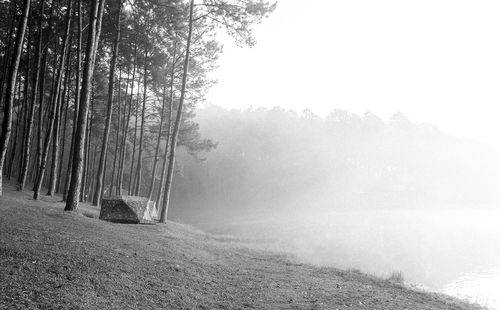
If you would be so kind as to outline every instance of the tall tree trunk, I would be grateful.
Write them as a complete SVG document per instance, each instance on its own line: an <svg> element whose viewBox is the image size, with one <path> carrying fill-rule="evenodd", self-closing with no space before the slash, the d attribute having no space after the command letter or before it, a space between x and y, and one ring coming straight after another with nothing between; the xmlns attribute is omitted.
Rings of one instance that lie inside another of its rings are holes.
<svg viewBox="0 0 500 310"><path fill-rule="evenodd" d="M104 134L101 147L101 152L100 156L95 189L92 203L97 206L100 205L101 195L104 179L104 174L107 152L107 148L112 117L113 105L113 90L117 58L119 53L119 47L121 27L121 0L119 0L118 6L116 26L116 33L110 69L108 88L108 99L106 119Z"/></svg>
<svg viewBox="0 0 500 310"><path fill-rule="evenodd" d="M132 150L132 155L130 167L129 185L128 192L129 196L134 194L133 191L132 193L134 180L133 173L136 146L137 134L138 114L138 108L139 104L138 97L139 99L139 94L138 92L135 108L135 119L134 132L134 136Z"/></svg>
<svg viewBox="0 0 500 310"><path fill-rule="evenodd" d="M29 24L27 30L27 44L26 53L27 57L26 62L26 68L24 82L24 100L23 104L24 106L23 127L21 143L21 150L20 157L18 165L18 184L21 180L22 172L24 162L25 150L25 142L27 138L26 134L28 125L28 115L30 111L29 108L29 80L31 69L31 41L30 39L33 27L33 24ZM33 9L31 5L30 10L30 16Z"/></svg>
<svg viewBox="0 0 500 310"><path fill-rule="evenodd" d="M56 182L56 171L58 163L59 141L59 133L58 135L59 128L59 124L61 116L60 115L60 107L61 105L59 98L58 101L55 105L55 109L54 122L52 132L52 137L50 142L52 145L51 161L49 173L49 182L47 196L53 196L55 192Z"/></svg>
<svg viewBox="0 0 500 310"><path fill-rule="evenodd" d="M68 0L68 10L67 15L68 23L63 46L63 50L59 74L56 89L57 96L55 101L56 105L56 115L53 132L53 144L52 161L50 173L50 180L49 189L47 195L53 196L57 191L59 181L58 174L59 162L62 161L60 154L60 135L62 116L64 101L64 92L63 87L67 80L67 76L70 65L69 61L72 38L72 24L74 15L72 6L73 0Z"/></svg>
<svg viewBox="0 0 500 310"><path fill-rule="evenodd" d="M54 93L56 89L57 75L62 49L61 45L61 52L57 53L53 52L53 66L54 70L48 70L50 74L47 75L51 77L51 81L52 81L49 93L50 95L48 100L46 106L44 113L44 118L43 125L44 123L45 134L49 128L49 120L54 114L51 113L53 105L57 95ZM54 32L53 46L55 51L57 47L58 39L57 40L58 35ZM38 175L43 159L44 144L42 144L42 156L40 162L39 160L40 165L38 167L37 175ZM43 186L47 187L49 182L49 181L44 175L44 179L42 181L42 188ZM49 144L53 141L51 136ZM47 158L47 160L46 167L49 163ZM36 179L34 184L36 185ZM33 190L35 192L35 186ZM50 152L49 148L48 155ZM50 60L48 63L50 64Z"/></svg>
<svg viewBox="0 0 500 310"><path fill-rule="evenodd" d="M128 106L128 112L125 111L126 114L124 120L124 127L122 131L121 145L122 145L120 152L120 161L117 179L117 185L116 192L118 196L123 195L123 181L124 171L126 166L128 145L127 142L128 132L132 108L131 103L131 99L128 105L125 105L125 109ZM132 93L131 96L132 98Z"/></svg>
<svg viewBox="0 0 500 310"><path fill-rule="evenodd" d="M98 43L96 39L96 25L98 19L102 19L102 15L98 16L98 10L99 2L103 2L106 0L92 0L91 3L88 37L87 41L86 52L83 75L83 79L78 117L77 121L74 145L73 162L70 185L66 201L65 211L73 211L78 208L81 185L82 172L83 168L83 163L82 163L85 139L85 134L87 127L87 117L89 105L89 95L93 72L93 63L95 50Z"/></svg>
<svg viewBox="0 0 500 310"><path fill-rule="evenodd" d="M133 93L135 78L136 69L137 61L136 62L137 56L137 38L135 39L134 54L134 59L132 79L131 85L129 105L128 106L128 113L126 122L123 133L122 140L122 145L123 145L121 157L121 163L119 171L118 182L118 195L122 195L123 183L123 178L126 160L125 153L129 126L132 108L133 97Z"/></svg>
<svg viewBox="0 0 500 310"><path fill-rule="evenodd" d="M35 64L32 85L31 93L30 110L29 110L27 127L25 143L21 176L20 177L18 189L23 190L25 186L29 165L31 153L32 145L31 145L33 130L33 125L35 113L35 109L36 97L38 87L42 57L43 24L43 16L45 0L41 0L40 7L40 15L38 23L38 29L39 31L37 41L37 46L35 56Z"/></svg>
<svg viewBox="0 0 500 310"><path fill-rule="evenodd" d="M166 136L166 142L164 154L163 158L163 162L161 176L156 200L156 204L157 208L160 208L160 204L162 200L164 192L165 186L164 187L167 168L169 149L171 132L172 128L173 105L174 101L174 82L176 62L175 57L176 59L176 50L177 42L174 42L174 51L172 61L171 71L170 75L169 96L169 109L168 124Z"/></svg>
<svg viewBox="0 0 500 310"><path fill-rule="evenodd" d="M105 188L103 185L101 188L101 197L104 197L105 192ZM106 174L106 170L104 170L103 177L104 183L105 183L107 175ZM108 163L105 163L105 167L107 164ZM107 162L107 157L106 160Z"/></svg>
<svg viewBox="0 0 500 310"><path fill-rule="evenodd" d="M94 131L93 130L93 126L95 119L95 101L94 90L92 94L92 99L91 110L89 114L88 138L87 149L87 154L86 158L87 162L87 168L84 175L85 179L85 192L84 201L90 201L90 197L92 196L93 173L94 171L96 150L92 146L92 140Z"/></svg>
<svg viewBox="0 0 500 310"><path fill-rule="evenodd" d="M54 131L58 132L58 122L57 118L59 113L60 96L60 92L62 81L62 77L65 70L65 62L68 49L70 32L71 28L72 10L73 0L68 0L67 7L65 31L61 53L59 66L57 71L55 87L53 92L54 96L49 115L49 121L45 137L43 152L35 186L33 198L38 199L44 177L49 149L52 137L54 135ZM49 185L48 195L53 195L55 188L55 168L57 167L58 147L58 139L57 134L54 137L53 142L55 146L53 154L54 154L52 165L53 167L51 173L51 181Z"/></svg>
<svg viewBox="0 0 500 310"><path fill-rule="evenodd" d="M92 146L92 125L94 118L92 113L90 121L90 126L88 127L89 131L87 151L87 168L85 174L85 187L82 182L82 188L84 188L85 192L83 200L84 202L88 202L92 196L93 190L93 182L94 178L93 177L95 164L96 150Z"/></svg>
<svg viewBox="0 0 500 310"><path fill-rule="evenodd" d="M5 100L4 105L4 114L2 124L2 130L0 134L0 196L2 196L2 191L3 187L2 182L2 173L6 155L7 147L8 146L11 132L13 103L17 77L17 73L22 52L24 37L30 10L31 0L24 0L23 3L22 15L17 28L16 40L11 62L9 68L8 68Z"/></svg>
<svg viewBox="0 0 500 310"><path fill-rule="evenodd" d="M76 126L78 119L81 86L82 74L81 66L82 60L82 41L83 25L81 0L78 0L78 26L77 31L78 35L77 52L76 79L74 109L72 128L71 142L70 147L70 153L68 157L68 161L67 174L64 187L63 194L63 201L66 201L67 195L69 190L72 171L75 138L76 134Z"/></svg>
<svg viewBox="0 0 500 310"><path fill-rule="evenodd" d="M177 114L172 137L171 150L170 150L168 171L167 175L166 186L163 200L163 207L161 211L160 222L166 223L168 211L171 187L173 176L174 167L175 161L175 157L176 147L178 136L182 115L182 111L185 98L186 86L189 64L190 50L193 26L193 18L194 0L190 0L189 27L186 48L182 79L181 90Z"/></svg>
<svg viewBox="0 0 500 310"><path fill-rule="evenodd" d="M144 71L143 96L143 100L141 120L141 127L139 145L139 150L137 168L136 175L137 181L135 185L134 195L138 196L140 195L140 191L142 179L142 155L144 142L145 118L146 107L147 95L147 82L148 78L147 73L148 48L147 43L146 42L145 56L144 61Z"/></svg>
<svg viewBox="0 0 500 310"><path fill-rule="evenodd" d="M116 189L114 193L117 195L121 195L122 184L124 163L126 143L126 139L127 131L129 125L130 111L130 107L127 103L128 97L128 93L130 78L130 71L128 68L127 73L127 80L125 90L123 110L123 115L122 120L123 128L120 132L121 136L119 140L120 146L118 154L117 152L118 160L118 168L116 180ZM129 106L129 113L127 118L127 106Z"/></svg>
<svg viewBox="0 0 500 310"><path fill-rule="evenodd" d="M45 75L47 62L49 41L52 31L52 22L54 14L55 1L52 1L50 11L48 23L46 30L44 33L43 42L44 46L42 50L42 57L40 73L39 80L39 98L38 96L39 103L38 120L37 151L35 171L35 184L36 182L37 174L41 165L43 148L43 133L42 135L44 124L44 109L45 87Z"/></svg>
<svg viewBox="0 0 500 310"><path fill-rule="evenodd" d="M113 191L115 183L114 182L117 162L120 152L120 142L121 123L122 119L121 112L121 77L122 73L121 66L119 70L118 91L118 96L117 100L118 104L117 113L117 127L115 141L115 149L113 159L113 166L110 185L109 191L109 195L113 195L114 191Z"/></svg>
<svg viewBox="0 0 500 310"><path fill-rule="evenodd" d="M62 134L60 140L61 146L59 154L60 159L58 163L56 189L56 193L61 193L61 187L63 176L62 174L66 143L66 136L67 124L69 105L69 100L66 99L67 90L68 86L68 82L66 79L62 98L62 102L64 105L63 113L64 115L63 119L61 116L61 122L60 127L61 125Z"/></svg>
<svg viewBox="0 0 500 310"><path fill-rule="evenodd" d="M40 70L38 95L38 116L37 151L35 168L34 177L35 180L33 190L35 190L39 169L41 165L43 152L43 131L45 122L44 121L48 114L48 107L44 107L45 93L45 75L47 67L47 62L50 39L52 32L52 21L54 17L54 13L55 1L52 1L50 8L49 19L47 23L47 27L44 32L43 37L42 61ZM54 36L54 42L56 37ZM53 78L53 83L55 80Z"/></svg>
<svg viewBox="0 0 500 310"><path fill-rule="evenodd" d="M16 123L14 133L14 135L11 140L11 151L8 165L6 171L7 169L7 180L11 180L13 166L18 143L17 142L20 123L20 121L23 111L20 98L21 98L21 82L19 78L18 79L17 84L18 88L17 95L17 102Z"/></svg>
<svg viewBox="0 0 500 310"><path fill-rule="evenodd" d="M87 131L85 136L84 153L83 165L82 176L82 183L81 187L82 189L80 195L80 202L83 202L87 200L88 192L88 182L90 155L90 148L92 128L92 121L94 113L95 102L94 91L94 83L92 83L91 106L90 112L88 113L87 122L90 126L87 126Z"/></svg>
<svg viewBox="0 0 500 310"><path fill-rule="evenodd" d="M56 193L61 193L61 188L62 170L64 159L66 140L67 120L68 116L69 102L69 88L71 72L71 48L68 53L66 69L65 75L64 88L62 95L61 102L62 102L61 107L61 116L62 114L62 107L64 104L64 122L61 117L61 122L63 133L61 139L61 144L62 144L59 156L60 160L58 162L58 173L56 185ZM70 48L72 41L70 38Z"/></svg>
<svg viewBox="0 0 500 310"><path fill-rule="evenodd" d="M164 86L163 91L162 106L160 116L160 123L157 141L154 160L151 180L149 188L148 199L149 200L151 200L153 194L155 183L156 174L157 166L159 159L159 151L161 142L163 126L166 98L166 86Z"/></svg>
<svg viewBox="0 0 500 310"><path fill-rule="evenodd" d="M11 60L11 51L12 45L13 33L15 29L16 17L17 8L16 7L17 1L11 1L9 8L9 12L11 16L11 20L9 29L6 40L7 44L2 63L2 68L8 68ZM4 96L4 90L6 82L7 74L9 72L5 72L2 69L2 75L0 81L0 108L3 102Z"/></svg>
<svg viewBox="0 0 500 310"><path fill-rule="evenodd" d="M21 93L23 93L23 97L26 95L21 91L23 83L21 79L22 75L18 73L17 90L17 104L14 104L14 108L16 108L16 122L14 130L14 134L10 141L11 146L10 147L10 153L8 165L6 167L6 175L8 180L11 180L14 166L18 156L16 156L19 146L23 143L17 143L20 135L20 128L22 125L21 121L24 113L24 97L21 102ZM20 64L22 61L22 56L21 58Z"/></svg>
<svg viewBox="0 0 500 310"><path fill-rule="evenodd" d="M99 3L97 15L96 30L95 36L96 40L96 45L95 43L92 61L92 66L94 66L96 57L97 56L98 46L100 38L101 31L102 25L102 18L104 11L105 1L107 0L98 0L100 1Z"/></svg>

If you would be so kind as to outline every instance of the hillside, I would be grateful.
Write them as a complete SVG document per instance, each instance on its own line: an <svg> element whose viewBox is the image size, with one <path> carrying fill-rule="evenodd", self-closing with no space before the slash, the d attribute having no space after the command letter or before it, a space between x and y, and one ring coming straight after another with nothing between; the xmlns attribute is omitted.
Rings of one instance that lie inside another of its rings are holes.
<svg viewBox="0 0 500 310"><path fill-rule="evenodd" d="M12 185L7 183L0 201L0 309L478 309L458 300L441 295L414 291L393 283L357 273L328 268L320 268L298 263L287 257L258 250L256 245L248 244L231 237L212 236L187 226L171 222L166 225L127 225L107 223L94 218L98 211L86 205L77 213L64 213L59 198L45 198L39 202L33 201L29 192L17 192Z"/></svg>

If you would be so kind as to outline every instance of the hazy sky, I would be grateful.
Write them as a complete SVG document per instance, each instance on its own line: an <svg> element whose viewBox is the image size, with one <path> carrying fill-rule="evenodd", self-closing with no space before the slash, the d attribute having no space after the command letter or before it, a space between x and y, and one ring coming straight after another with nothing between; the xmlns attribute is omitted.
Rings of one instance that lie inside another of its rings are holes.
<svg viewBox="0 0 500 310"><path fill-rule="evenodd" d="M476 138L500 147L500 1L470 0L310 0L279 0L277 10L256 29L257 45L253 48L238 48L228 40L220 60L220 66L213 74L220 82L209 92L209 102L229 108L266 107L280 106L300 111L307 107L317 114L324 115L336 108L362 113L368 110L386 118L399 110L416 122L430 121L451 134Z"/></svg>

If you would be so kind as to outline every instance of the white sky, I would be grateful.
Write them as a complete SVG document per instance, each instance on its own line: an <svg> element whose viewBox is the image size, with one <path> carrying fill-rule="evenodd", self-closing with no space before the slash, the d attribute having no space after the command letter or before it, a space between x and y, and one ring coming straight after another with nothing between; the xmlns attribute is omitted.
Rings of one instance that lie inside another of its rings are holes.
<svg viewBox="0 0 500 310"><path fill-rule="evenodd" d="M208 94L209 102L228 108L267 107L279 106L300 111L307 107L321 116L337 108L357 113L371 111L385 119L399 110L416 122L431 122L451 134L470 137L489 143L500 149L500 1L466 0L279 0L277 10L256 29L257 45L253 48L238 48L228 40L220 60L220 66L212 75L220 81Z"/></svg>

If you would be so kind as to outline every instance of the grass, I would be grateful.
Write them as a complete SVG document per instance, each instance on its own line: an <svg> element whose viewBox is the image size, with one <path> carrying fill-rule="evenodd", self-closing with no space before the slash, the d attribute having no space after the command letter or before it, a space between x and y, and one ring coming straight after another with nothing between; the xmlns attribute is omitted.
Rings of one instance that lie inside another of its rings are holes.
<svg viewBox="0 0 500 310"><path fill-rule="evenodd" d="M362 273L360 269L356 268L355 268L348 269L349 272L357 274L361 274Z"/></svg>
<svg viewBox="0 0 500 310"><path fill-rule="evenodd" d="M330 268L320 268L300 263L283 256L260 250L257 246L229 236L213 236L188 226L170 222L165 225L135 225L115 224L88 218L98 210L83 204L80 213L65 213L60 198L43 197L41 201L33 201L29 192L17 192L7 182L4 186L4 196L0 198L0 309L381 309L392 310L399 309L481 309L467 303L444 295L412 290L391 282L367 275Z"/></svg>
<svg viewBox="0 0 500 310"><path fill-rule="evenodd" d="M390 282L392 282L394 283L403 285L405 282L403 274L401 271L393 271L389 277L386 279Z"/></svg>
<svg viewBox="0 0 500 310"><path fill-rule="evenodd" d="M84 216L90 218L98 219L99 217L99 213L98 213L94 211L84 210L80 213Z"/></svg>

